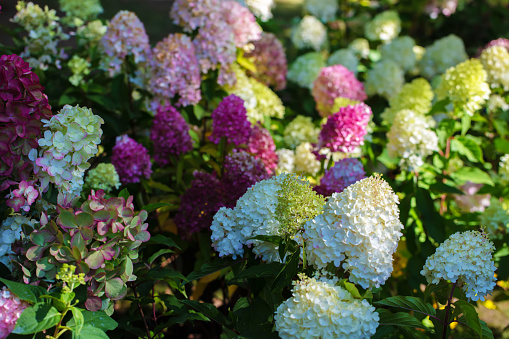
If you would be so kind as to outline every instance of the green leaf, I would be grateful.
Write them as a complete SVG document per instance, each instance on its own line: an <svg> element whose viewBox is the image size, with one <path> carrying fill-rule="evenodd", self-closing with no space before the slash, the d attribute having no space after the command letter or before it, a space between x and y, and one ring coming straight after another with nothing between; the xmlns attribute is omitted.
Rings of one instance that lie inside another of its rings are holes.
<svg viewBox="0 0 509 339"><path fill-rule="evenodd" d="M107 297L113 300L117 300L123 298L127 292L127 289L124 283L121 279L117 277L106 281L105 284L105 292Z"/></svg>
<svg viewBox="0 0 509 339"><path fill-rule="evenodd" d="M31 285L23 284L11 281L6 279L0 278L0 281L5 284L12 293L22 300L28 301L34 304L37 303L37 298L33 288L36 287ZM42 294L38 294L36 295L40 295Z"/></svg>
<svg viewBox="0 0 509 339"><path fill-rule="evenodd" d="M261 235L257 235L257 236L247 239L250 240L259 240L269 242L278 245L281 243L282 238L279 236Z"/></svg>
<svg viewBox="0 0 509 339"><path fill-rule="evenodd" d="M457 300L454 304L455 308L454 313L457 318L462 312L463 317L459 318L458 320L463 322L467 324L475 333L477 333L480 338L482 338L483 333L479 317L477 312L474 306L467 302L463 300Z"/></svg>
<svg viewBox="0 0 509 339"><path fill-rule="evenodd" d="M74 214L66 210L63 210L59 215L59 219L62 224L67 227L76 228L77 226Z"/></svg>
<svg viewBox="0 0 509 339"><path fill-rule="evenodd" d="M78 226L83 227L87 227L87 228L93 225L94 223L94 218L91 214L84 212L82 212L76 216L76 219Z"/></svg>
<svg viewBox="0 0 509 339"><path fill-rule="evenodd" d="M209 263L205 263L200 269L189 274L186 279L188 282L199 279L203 277L221 270L231 266L243 260L244 259L239 259L235 260L230 257L224 257L222 258L217 258Z"/></svg>
<svg viewBox="0 0 509 339"><path fill-rule="evenodd" d="M179 271L176 271L172 269L166 268L159 268L155 269L151 269L148 274L147 277L154 279L160 280L165 279L170 279L174 280L176 279L188 282L187 281L186 277L182 275Z"/></svg>
<svg viewBox="0 0 509 339"><path fill-rule="evenodd" d="M466 157L469 161L474 162L483 162L483 156L481 147L473 140L470 138L462 136L459 136L451 140L451 150L457 152L462 155Z"/></svg>
<svg viewBox="0 0 509 339"><path fill-rule="evenodd" d="M98 328L104 331L113 330L118 326L118 323L103 311L97 311L93 312L85 310L82 312L85 324L84 327L88 325ZM70 327L74 327L75 325L74 319L71 319L66 325Z"/></svg>
<svg viewBox="0 0 509 339"><path fill-rule="evenodd" d="M442 193L450 193L455 194L464 195L464 192L455 187L442 182L437 182L430 185L429 188L432 191Z"/></svg>
<svg viewBox="0 0 509 339"><path fill-rule="evenodd" d="M72 307L71 310L73 317L74 322L73 331L76 336L78 336L80 333L83 327L84 323L84 317L80 309L76 308L77 307Z"/></svg>
<svg viewBox="0 0 509 339"><path fill-rule="evenodd" d="M351 293L354 298L358 299L362 299L362 298L355 284L353 284L349 282L345 281L344 283L345 287L345 289Z"/></svg>
<svg viewBox="0 0 509 339"><path fill-rule="evenodd" d="M124 188L124 189L120 191L118 197L122 197L126 200L128 199L130 195L127 189L128 188Z"/></svg>
<svg viewBox="0 0 509 339"><path fill-rule="evenodd" d="M224 316L215 306L209 303L203 303L198 301L192 300L181 300L182 303L192 308L201 313L210 319L224 326L231 327L231 321Z"/></svg>
<svg viewBox="0 0 509 339"><path fill-rule="evenodd" d="M24 334L22 335L37 333L56 326L60 320L61 315L56 308L46 303L38 303L24 310L16 322L16 326L12 333L19 334Z"/></svg>
<svg viewBox="0 0 509 339"><path fill-rule="evenodd" d="M470 116L466 115L463 115L461 119L461 134L463 137L471 126L471 120Z"/></svg>
<svg viewBox="0 0 509 339"><path fill-rule="evenodd" d="M167 206L171 206L173 204L165 203L159 202L161 203L156 203L148 204L142 207L140 210L144 210L148 213L149 213L158 209L159 208Z"/></svg>
<svg viewBox="0 0 509 339"><path fill-rule="evenodd" d="M482 333L482 339L494 339L494 338L493 334L491 330L485 322L481 320L480 323L481 323Z"/></svg>
<svg viewBox="0 0 509 339"><path fill-rule="evenodd" d="M206 112L202 106L198 104L197 104L193 106L193 112L197 120L201 120L203 116L204 116Z"/></svg>
<svg viewBox="0 0 509 339"><path fill-rule="evenodd" d="M497 137L494 141L494 143L495 147L498 152L506 154L509 153L509 141L504 139L498 138Z"/></svg>
<svg viewBox="0 0 509 339"><path fill-rule="evenodd" d="M160 256L169 253L174 253L174 251L170 249L162 249L151 255L148 261L150 266L155 260L156 259Z"/></svg>
<svg viewBox="0 0 509 339"><path fill-rule="evenodd" d="M438 283L440 284L428 284L424 292L424 298L423 296L424 303L430 297L433 292L442 290L450 285L449 284L447 281L446 281L442 280Z"/></svg>
<svg viewBox="0 0 509 339"><path fill-rule="evenodd" d="M169 247L174 247L178 249L180 249L180 248L171 238L158 234L159 235L152 236L150 240L149 239L149 244L153 243L157 244L161 244L165 245Z"/></svg>
<svg viewBox="0 0 509 339"><path fill-rule="evenodd" d="M283 268L276 277L272 285L271 289L274 291L283 289L287 286L291 285L291 282L298 272L298 268L300 256L300 249L297 250L287 258L287 261Z"/></svg>
<svg viewBox="0 0 509 339"><path fill-rule="evenodd" d="M447 110L447 106L448 106L450 102L449 98L448 98L437 101L433 106L428 114L428 115L432 115L436 113L446 112Z"/></svg>
<svg viewBox="0 0 509 339"><path fill-rule="evenodd" d="M419 320L407 313L403 312L392 313L385 309L377 309L376 312L378 312L380 317L379 324L382 325L391 325L401 327L406 327L419 328L427 330L428 328L422 324Z"/></svg>
<svg viewBox="0 0 509 339"><path fill-rule="evenodd" d="M247 279L267 277L273 277L277 276L284 266L283 264L275 262L270 263L266 263L258 265L252 266L242 271L233 278L232 281L239 281L243 279Z"/></svg>
<svg viewBox="0 0 509 339"><path fill-rule="evenodd" d="M456 181L460 181L461 183L465 183L466 181L470 181L474 183L483 184L487 184L491 186L495 186L489 174L476 167L463 167L458 170L450 174Z"/></svg>
<svg viewBox="0 0 509 339"><path fill-rule="evenodd" d="M74 338L77 339L109 339L108 335L101 329L93 326L93 325L86 323L88 324L84 325L80 333L78 334L74 333Z"/></svg>
<svg viewBox="0 0 509 339"><path fill-rule="evenodd" d="M420 298L408 296L396 296L394 297L389 297L379 301L373 303L374 305L379 306L387 306L400 308L417 312L423 313L423 314L435 316L436 312L432 305L421 300Z"/></svg>

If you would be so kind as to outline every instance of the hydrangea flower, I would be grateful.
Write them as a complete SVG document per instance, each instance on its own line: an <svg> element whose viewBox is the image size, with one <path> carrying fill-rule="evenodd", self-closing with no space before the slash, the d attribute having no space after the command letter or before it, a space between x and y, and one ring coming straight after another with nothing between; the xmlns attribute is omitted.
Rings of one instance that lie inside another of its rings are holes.
<svg viewBox="0 0 509 339"><path fill-rule="evenodd" d="M483 50L494 46L501 46L505 48L509 51L509 39L503 38L499 38L489 42L489 43L484 46ZM480 55L479 53L478 57Z"/></svg>
<svg viewBox="0 0 509 339"><path fill-rule="evenodd" d="M495 199L491 202L489 196L487 199L487 208L481 210L482 212L479 216L479 223L481 227L485 227L485 230L489 237L489 238L502 240L504 236L507 232L509 225L509 211L505 209L503 204L499 200Z"/></svg>
<svg viewBox="0 0 509 339"><path fill-rule="evenodd" d="M360 58L364 59L368 57L370 52L370 50L369 41L363 38L356 38L348 45L348 49L352 50L358 58Z"/></svg>
<svg viewBox="0 0 509 339"><path fill-rule="evenodd" d="M341 193L334 193L327 201L324 208L324 212L304 225L304 238L306 242L306 253L310 264L317 268L325 268L329 263L333 263L335 267L341 267L350 273L349 280L365 288L378 287L389 278L393 269L392 256L397 248L403 226L399 220L398 197L393 191L389 184L378 176L373 176L361 180L343 190Z"/></svg>
<svg viewBox="0 0 509 339"><path fill-rule="evenodd" d="M371 108L363 103L360 103L355 105L343 107L336 113L327 118L327 122L323 125L319 135L317 149L328 148L332 152L337 152L350 153L354 152L357 147L363 144L363 139L367 132L367 127L372 113Z"/></svg>
<svg viewBox="0 0 509 339"><path fill-rule="evenodd" d="M450 68L442 75L440 83L436 91L438 99L450 98L454 108L471 116L478 110L479 110L488 98L491 92L487 80L487 74L481 63L478 59L471 59Z"/></svg>
<svg viewBox="0 0 509 339"><path fill-rule="evenodd" d="M262 30L251 11L233 0L222 1L222 14L225 21L232 27L234 35L234 40L237 47L242 48L249 42L258 40L261 38Z"/></svg>
<svg viewBox="0 0 509 339"><path fill-rule="evenodd" d="M463 185L458 188L465 193L462 195L456 194L453 196L456 203L462 212L480 212L484 211L486 207L490 206L490 202L491 194L476 194L481 188L484 184L476 184L468 181Z"/></svg>
<svg viewBox="0 0 509 339"><path fill-rule="evenodd" d="M240 67L240 66L235 63L231 66L234 73L235 73L236 81L234 85L228 85L224 86L225 91L229 94L234 94L244 100L244 106L247 111L248 119L252 121L259 121L263 119L263 113L259 112L257 108L258 103L252 86L252 82L246 74Z"/></svg>
<svg viewBox="0 0 509 339"><path fill-rule="evenodd" d="M294 166L294 171L300 173L305 173L314 176L317 174L320 169L321 163L316 157L313 152L313 148L312 144L308 142L305 142L298 145L295 151Z"/></svg>
<svg viewBox="0 0 509 339"><path fill-rule="evenodd" d="M306 0L304 3L304 9L312 15L317 18L324 22L331 21L335 19L336 13L338 10L338 2L335 0Z"/></svg>
<svg viewBox="0 0 509 339"><path fill-rule="evenodd" d="M124 135L117 137L115 146L113 147L111 161L115 168L120 178L121 183L125 184L130 183L135 183L140 182L141 177L148 179L152 173L150 158L147 149L126 135Z"/></svg>
<svg viewBox="0 0 509 339"><path fill-rule="evenodd" d="M303 49L310 48L316 51L320 51L322 47L326 44L327 40L327 32L326 28L322 23L322 22L313 16L309 15L305 15L299 23L293 30L291 36L292 43L299 49Z"/></svg>
<svg viewBox="0 0 509 339"><path fill-rule="evenodd" d="M114 189L118 189L120 185L120 181L119 176L116 170L114 165L109 163L100 163L94 168L88 171L87 175L85 179L85 184L95 191L104 190L104 192L109 193Z"/></svg>
<svg viewBox="0 0 509 339"><path fill-rule="evenodd" d="M144 26L135 13L123 10L117 13L112 19L109 24L106 32L103 36L100 42L100 46L105 55L101 66L108 70L111 77L121 72L121 68L127 56L132 55L135 64L144 65L151 57L151 53L149 39Z"/></svg>
<svg viewBox="0 0 509 339"><path fill-rule="evenodd" d="M426 115L431 109L434 95L431 86L427 80L423 78L416 78L412 82L404 84L400 92L389 99L389 107L385 109L382 114L382 118L385 124L391 125L393 123L395 115L400 111L405 109L410 110L419 115Z"/></svg>
<svg viewBox="0 0 509 339"><path fill-rule="evenodd" d="M455 13L456 9L458 5L458 0L430 0L426 5L425 10L429 15L431 19L436 19L440 13L447 17Z"/></svg>
<svg viewBox="0 0 509 339"><path fill-rule="evenodd" d="M464 232L458 232L452 235L443 243L439 246L434 254L428 257L421 273L426 279L428 283L438 284L442 279L450 282L459 284L464 291L468 299L475 301L480 300L484 301L485 296L493 291L493 289L496 284L495 272L496 268L492 257L492 253L495 248L492 242L488 239L486 234L476 231L468 231Z"/></svg>
<svg viewBox="0 0 509 339"><path fill-rule="evenodd" d="M358 158L344 158L336 162L333 167L325 171L324 176L320 179L320 184L314 187L315 191L324 196L330 196L334 193L341 193L345 188L366 177L366 175L362 164Z"/></svg>
<svg viewBox="0 0 509 339"><path fill-rule="evenodd" d="M13 181L29 180L33 170L33 163L28 159L29 151L38 146L38 140L41 136L42 119L50 119L52 115L47 96L43 92L44 88L40 84L38 76L31 70L27 62L16 55L2 55L0 59L0 177L0 185L4 180Z"/></svg>
<svg viewBox="0 0 509 339"><path fill-rule="evenodd" d="M268 173L272 175L277 167L278 158L277 160L277 154L275 153L276 147L273 139L269 132L265 129L257 125L252 125L246 151L252 154L256 158L261 160L264 164Z"/></svg>
<svg viewBox="0 0 509 339"><path fill-rule="evenodd" d="M272 18L272 10L275 6L274 0L242 0L245 4L255 16L259 18L263 22L265 22Z"/></svg>
<svg viewBox="0 0 509 339"><path fill-rule="evenodd" d="M274 34L270 33L262 32L260 39L253 42L252 47L245 52L244 56L252 61L256 68L256 74L248 70L248 74L267 86L271 86L276 90L282 90L286 87L287 65L286 55L283 47L281 43Z"/></svg>
<svg viewBox="0 0 509 339"><path fill-rule="evenodd" d="M34 170L41 183L41 189L45 190L50 182L56 185L59 191L59 196L64 206L70 203L79 196L83 185L84 171L90 167L88 160L97 154L102 134L101 125L105 122L102 118L93 114L91 110L85 107L65 105L58 113L49 120L42 119L45 128L44 137L38 140L39 148L31 150L30 157L37 165Z"/></svg>
<svg viewBox="0 0 509 339"><path fill-rule="evenodd" d="M85 25L78 27L76 34L78 38L78 44L83 45L90 44L92 47L98 44L108 29L107 25L104 25L101 20L94 20L89 22Z"/></svg>
<svg viewBox="0 0 509 339"><path fill-rule="evenodd" d="M487 73L488 77L488 82L492 88L501 87L506 91L509 91L509 51L505 47L501 46L493 46L484 50L481 54L480 59L483 66Z"/></svg>
<svg viewBox="0 0 509 339"><path fill-rule="evenodd" d="M300 115L297 115L285 128L283 135L283 138L287 146L293 149L304 142L316 143L318 140L318 136L320 132L320 128L314 126L311 118Z"/></svg>
<svg viewBox="0 0 509 339"><path fill-rule="evenodd" d="M325 61L321 53L311 52L300 56L293 62L289 69L287 76L288 80L295 83L301 87L311 89L313 88L313 84L315 80L319 75L321 70L326 66Z"/></svg>
<svg viewBox="0 0 509 339"><path fill-rule="evenodd" d="M12 245L17 241L21 240L23 230L21 226L27 226L34 229L37 223L36 219L31 219L27 217L18 214L14 214L14 215L6 218L0 226L0 262L7 266L12 272L13 266L11 262L10 256L14 256L14 252L12 250Z"/></svg>
<svg viewBox="0 0 509 339"><path fill-rule="evenodd" d="M449 68L467 60L468 56L467 56L463 42L460 38L452 34L437 40L430 46L426 47L426 51L418 65L421 74L427 78L430 79L436 75L442 74Z"/></svg>
<svg viewBox="0 0 509 339"><path fill-rule="evenodd" d="M69 22L72 22L76 19L86 22L95 19L99 14L103 13L103 9L101 5L100 0L59 0L60 9L65 12L68 18L70 19Z"/></svg>
<svg viewBox="0 0 509 339"><path fill-rule="evenodd" d="M404 71L408 72L414 69L417 60L416 56L414 52L415 42L411 37L407 36L398 37L389 43L381 46L381 56L382 60L390 60L394 62L400 66Z"/></svg>
<svg viewBox="0 0 509 339"><path fill-rule="evenodd" d="M186 32L190 32L204 26L211 21L220 20L221 6L221 0L175 0L170 13L170 18L172 19L174 24L181 26Z"/></svg>
<svg viewBox="0 0 509 339"><path fill-rule="evenodd" d="M14 329L17 321L21 314L26 308L30 306L27 302L23 301L20 299L4 286L0 292L0 338L7 338Z"/></svg>
<svg viewBox="0 0 509 339"><path fill-rule="evenodd" d="M438 151L438 135L430 128L434 127L435 121L423 115L417 114L410 110L402 110L395 114L393 124L387 134L388 143L387 144L388 155L394 157L401 157L400 166L412 170L416 170L423 165L426 157L436 151Z"/></svg>
<svg viewBox="0 0 509 339"><path fill-rule="evenodd" d="M501 179L501 180L504 184L509 183L509 154L504 154L500 159L498 173Z"/></svg>
<svg viewBox="0 0 509 339"><path fill-rule="evenodd" d="M300 273L299 280L293 282L292 296L279 305L274 316L276 330L282 339L307 338L369 338L374 335L378 326L379 316L374 307L366 300L355 299L347 290L337 285L337 281L324 278L308 278Z"/></svg>
<svg viewBox="0 0 509 339"><path fill-rule="evenodd" d="M385 11L375 16L370 22L366 23L365 28L365 34L366 38L372 41L380 40L384 42L389 41L393 39L398 36L401 30L401 21L397 12L390 10L389 11Z"/></svg>
<svg viewBox="0 0 509 339"><path fill-rule="evenodd" d="M200 70L200 65L197 58L195 48L190 38L186 35L177 33L178 34L171 34L157 44L152 51L151 70L152 74L149 87L152 92L159 98L164 100L168 100L179 94L179 99L177 105L187 106L197 104L201 99L201 94L200 87L201 83Z"/></svg>
<svg viewBox="0 0 509 339"><path fill-rule="evenodd" d="M192 150L192 140L189 131L189 127L180 113L172 106L168 104L168 105L157 107L157 113L153 121L150 133L150 138L154 146L154 160L161 166L165 166L171 163L171 156L183 154Z"/></svg>
<svg viewBox="0 0 509 339"><path fill-rule="evenodd" d="M87 60L82 58L75 54L67 64L73 74L69 79L69 82L75 86L79 86L80 84L84 83L84 77L90 73L90 69L91 65Z"/></svg>
<svg viewBox="0 0 509 339"><path fill-rule="evenodd" d="M389 100L394 96L398 94L402 87L405 81L403 71L398 64L391 60L385 59L375 64L367 73L365 83L366 92L369 96L377 94L384 97Z"/></svg>
<svg viewBox="0 0 509 339"><path fill-rule="evenodd" d="M244 254L243 245L253 246L253 252L264 260L269 262L280 261L277 246L271 243L249 239L257 235L269 235L294 236L298 231L304 222L313 218L321 212L323 206L324 198L313 192L309 183L294 174L283 173L268 179L261 181L250 187L246 193L238 200L234 209L222 207L215 215L211 226L212 234L212 246L219 252L219 256L231 255L235 258Z"/></svg>
<svg viewBox="0 0 509 339"><path fill-rule="evenodd" d="M284 148L276 151L277 157L278 155L277 173L290 173L294 172L295 162L295 154L293 150L289 149L284 149Z"/></svg>
<svg viewBox="0 0 509 339"><path fill-rule="evenodd" d="M30 210L30 206L34 203L39 195L38 190L34 187L32 182L28 182L23 180L19 184L19 188L12 191L6 198L8 198L6 205L13 208L14 212L18 212L21 210L27 212Z"/></svg>
<svg viewBox="0 0 509 339"><path fill-rule="evenodd" d="M248 142L251 131L251 125L247 118L247 112L244 106L244 101L236 95L232 94L223 99L216 109L212 113L212 133L209 139L216 144L218 144L222 137L226 138L227 142L236 145L245 144Z"/></svg>
<svg viewBox="0 0 509 339"><path fill-rule="evenodd" d="M284 117L285 111L282 101L277 94L273 92L270 88L253 78L249 78L250 83L255 97L257 102L256 109L255 111L261 115L259 116L253 116L248 114L249 120L253 123L259 122L263 122L265 116L281 119Z"/></svg>
<svg viewBox="0 0 509 339"><path fill-rule="evenodd" d="M342 65L355 75L357 75L357 69L359 62L359 60L351 49L339 49L332 53L329 57L327 61L328 66L338 65L338 64Z"/></svg>
<svg viewBox="0 0 509 339"><path fill-rule="evenodd" d="M316 102L316 108L322 117L326 117L332 114L332 108L334 104L334 100L339 97L359 101L363 101L367 99L363 84L356 79L354 74L345 67L341 65L336 65L332 66L324 67L317 78L313 83L312 94Z"/></svg>
<svg viewBox="0 0 509 339"><path fill-rule="evenodd" d="M495 112L498 110L506 111L509 110L509 105L502 96L495 94L492 93L489 98L487 103L487 107L489 112Z"/></svg>

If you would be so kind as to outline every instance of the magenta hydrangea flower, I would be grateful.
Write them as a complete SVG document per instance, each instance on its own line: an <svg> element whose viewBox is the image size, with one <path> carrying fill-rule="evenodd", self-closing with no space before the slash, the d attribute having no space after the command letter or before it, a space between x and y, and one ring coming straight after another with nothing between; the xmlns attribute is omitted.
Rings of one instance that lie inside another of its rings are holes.
<svg viewBox="0 0 509 339"><path fill-rule="evenodd" d="M17 321L21 314L29 305L27 302L21 300L4 286L0 292L0 338L6 338L14 329Z"/></svg>
<svg viewBox="0 0 509 339"><path fill-rule="evenodd" d="M191 183L191 187L181 196L181 204L179 210L175 216L174 221L178 228L182 231L181 235L187 239L191 234L203 229L208 229L211 225L213 218L218 209L224 205L223 200L224 192L221 184L216 175L204 172L194 171L194 178Z"/></svg>
<svg viewBox="0 0 509 339"><path fill-rule="evenodd" d="M362 164L358 158L344 158L335 163L333 167L326 171L323 177L320 181L320 185L315 186L314 190L318 193L324 196L331 196L334 192L341 193L345 188L366 177L366 175Z"/></svg>
<svg viewBox="0 0 509 339"><path fill-rule="evenodd" d="M108 70L111 76L120 73L122 64L128 55L133 55L136 64L145 62L149 60L151 51L150 48L149 39L144 26L135 13L123 10L117 13L112 19L109 24L106 32L100 42L101 49L106 55L105 66Z"/></svg>
<svg viewBox="0 0 509 339"><path fill-rule="evenodd" d="M221 0L175 0L170 13L170 17L176 25L180 25L185 31L190 32L200 27L203 27L207 22L212 21L221 20Z"/></svg>
<svg viewBox="0 0 509 339"><path fill-rule="evenodd" d="M245 53L245 57L251 59L256 67L256 74L248 70L248 74L268 86L273 86L275 90L282 90L286 87L287 75L287 61L284 49L281 43L274 34L262 32L261 39L253 42L253 49Z"/></svg>
<svg viewBox="0 0 509 339"><path fill-rule="evenodd" d="M265 129L257 125L252 125L251 130L250 136L248 142L246 151L252 154L256 159L260 159L264 164L267 172L271 175L274 173L277 168L278 161L278 157L275 151L276 147L273 139L269 132Z"/></svg>
<svg viewBox="0 0 509 339"><path fill-rule="evenodd" d="M186 35L177 33L178 34L171 34L156 45L153 50L153 56L151 62L152 76L150 82L150 90L159 97L166 99L171 99L178 93L179 99L177 105L187 106L197 104L201 99L201 95L200 86L201 82L200 71L200 65L196 56L195 48L190 38Z"/></svg>
<svg viewBox="0 0 509 339"><path fill-rule="evenodd" d="M234 34L234 40L237 47L241 48L251 41L255 41L260 39L262 31L261 27L258 24L255 17L251 11L236 1L230 0L222 2L222 14L225 21L232 27Z"/></svg>
<svg viewBox="0 0 509 339"><path fill-rule="evenodd" d="M26 212L30 211L30 207L35 201L39 195L38 190L33 186L33 182L28 182L24 180L19 183L19 188L12 191L7 197L8 199L6 203L9 207L13 208L15 212L22 210Z"/></svg>
<svg viewBox="0 0 509 339"><path fill-rule="evenodd" d="M316 149L327 148L334 152L338 152L351 153L355 151L355 148L363 144L363 139L367 132L367 128L372 112L370 107L363 103L343 107L336 113L328 117L327 122L323 125L319 135L319 140Z"/></svg>
<svg viewBox="0 0 509 339"><path fill-rule="evenodd" d="M316 103L316 108L322 117L326 117L333 113L332 109L334 105L334 100L339 97L361 102L367 99L363 84L357 80L353 72L352 72L342 65L339 64L323 68L313 84L312 93Z"/></svg>
<svg viewBox="0 0 509 339"><path fill-rule="evenodd" d="M247 190L250 187L261 180L268 179L270 176L267 171L263 162L246 152L240 151L234 151L231 155L226 156L224 164L224 173L221 182L225 196L225 206L229 208L235 207L237 201Z"/></svg>
<svg viewBox="0 0 509 339"><path fill-rule="evenodd" d="M223 99L216 109L213 112L211 116L213 121L212 124L212 133L209 139L216 144L218 144L223 136L226 138L228 143L232 143L238 145L247 143L251 132L251 125L247 118L247 111L244 105L244 100L233 94L231 94Z"/></svg>
<svg viewBox="0 0 509 339"><path fill-rule="evenodd" d="M160 166L164 166L170 164L170 155L177 155L188 152L192 149L192 140L189 131L189 127L180 113L172 106L168 104L168 105L158 107L156 116L154 118L150 134L150 138L154 145L154 159Z"/></svg>
<svg viewBox="0 0 509 339"><path fill-rule="evenodd" d="M0 59L0 176L3 180L14 181L28 180L33 171L33 164L28 157L30 150L38 147L38 140L42 135L41 130L42 124L41 119L50 119L52 115L47 96L43 93L44 87L40 85L38 76L30 70L29 64L17 55L2 55ZM1 187L1 191L7 187Z"/></svg>
<svg viewBox="0 0 509 339"><path fill-rule="evenodd" d="M140 179L143 177L148 179L152 173L150 158L147 149L126 135L117 137L115 146L113 147L112 152L111 162L115 167L120 179L123 184L140 182Z"/></svg>

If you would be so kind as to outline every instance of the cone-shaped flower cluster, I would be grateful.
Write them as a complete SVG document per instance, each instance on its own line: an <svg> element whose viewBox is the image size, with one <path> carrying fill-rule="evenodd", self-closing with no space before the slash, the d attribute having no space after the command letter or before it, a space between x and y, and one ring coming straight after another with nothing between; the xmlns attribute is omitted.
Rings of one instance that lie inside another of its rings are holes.
<svg viewBox="0 0 509 339"><path fill-rule="evenodd" d="M456 65L461 62L465 61L468 57L465 50L465 47L462 40L455 35L451 34L451 35L435 41L432 45L427 47L424 55L419 63L419 69L422 75L429 79L435 76L443 73L449 68Z"/></svg>
<svg viewBox="0 0 509 339"><path fill-rule="evenodd" d="M88 171L87 175L85 179L85 184L89 187L94 190L103 190L107 193L109 193L114 189L118 189L120 185L120 180L117 172L113 164L105 163L100 163L94 168Z"/></svg>
<svg viewBox="0 0 509 339"><path fill-rule="evenodd" d="M241 48L251 41L255 41L261 38L262 31L261 27L257 24L256 19L250 11L236 1L230 0L222 1L222 13L224 16L224 20L232 27L234 35L234 40L237 47Z"/></svg>
<svg viewBox="0 0 509 339"><path fill-rule="evenodd" d="M405 81L403 71L398 64L390 59L383 59L382 61L375 64L373 68L369 70L366 76L365 86L367 95L373 95L377 94L384 97L389 100L394 96L398 94L402 87Z"/></svg>
<svg viewBox="0 0 509 339"><path fill-rule="evenodd" d="M344 66L355 75L357 75L357 69L359 62L357 57L354 52L350 49L338 49L330 55L327 61L328 66L336 65L340 64Z"/></svg>
<svg viewBox="0 0 509 339"><path fill-rule="evenodd" d="M323 47L326 42L327 38L327 34L326 27L322 23L322 22L315 17L310 15L305 15L300 22L294 29L291 36L292 43L299 49L303 49L310 48L319 51Z"/></svg>
<svg viewBox="0 0 509 339"><path fill-rule="evenodd" d="M6 338L14 330L17 321L24 309L30 305L26 302L21 300L4 286L0 292L0 338Z"/></svg>
<svg viewBox="0 0 509 339"><path fill-rule="evenodd" d="M336 13L338 9L338 2L335 0L306 0L304 4L304 9L312 15L316 17L324 22L332 21L335 17Z"/></svg>
<svg viewBox="0 0 509 339"><path fill-rule="evenodd" d="M247 112L244 106L244 101L239 97L233 94L231 94L223 99L216 109L212 113L212 133L209 139L213 142L218 144L223 136L226 138L227 142L236 145L245 144L248 142L251 131L251 125L247 119Z"/></svg>
<svg viewBox="0 0 509 339"><path fill-rule="evenodd" d="M509 51L505 47L501 46L493 46L484 50L481 54L480 59L487 73L488 77L488 82L492 88L501 87L506 91L509 91Z"/></svg>
<svg viewBox="0 0 509 339"><path fill-rule="evenodd" d="M270 174L275 173L274 172L277 167L277 154L275 153L276 147L273 139L269 131L257 125L253 125L251 128L251 132L249 138L246 151L252 154L256 158L261 160L265 165L267 172Z"/></svg>
<svg viewBox="0 0 509 339"><path fill-rule="evenodd" d="M152 173L150 157L146 148L126 135L117 137L115 146L113 147L111 161L115 168L120 178L120 180L123 184L140 182L140 178L149 178Z"/></svg>
<svg viewBox="0 0 509 339"><path fill-rule="evenodd" d="M416 64L417 59L415 54L413 50L415 46L415 41L411 37L407 36L402 36L395 39L389 43L381 46L381 50L382 60L390 60L394 62L400 66L403 70L407 72L413 70Z"/></svg>
<svg viewBox="0 0 509 339"><path fill-rule="evenodd" d="M310 89L311 90L315 81L319 75L321 70L326 66L325 60L321 54L317 52L312 52L300 56L292 63L288 72L288 80L297 84L301 87Z"/></svg>
<svg viewBox="0 0 509 339"><path fill-rule="evenodd" d="M318 139L318 134L320 133L320 129L314 126L310 117L306 117L301 115L298 115L287 125L284 131L283 136L284 140L288 147L294 149L299 145L304 142L316 143Z"/></svg>
<svg viewBox="0 0 509 339"><path fill-rule="evenodd" d="M503 204L498 200L495 199L490 203L489 196L487 199L490 204L485 210L480 214L479 219L480 226L486 228L486 232L491 239L503 239L504 235L507 234L508 229L509 225L509 211L505 209Z"/></svg>

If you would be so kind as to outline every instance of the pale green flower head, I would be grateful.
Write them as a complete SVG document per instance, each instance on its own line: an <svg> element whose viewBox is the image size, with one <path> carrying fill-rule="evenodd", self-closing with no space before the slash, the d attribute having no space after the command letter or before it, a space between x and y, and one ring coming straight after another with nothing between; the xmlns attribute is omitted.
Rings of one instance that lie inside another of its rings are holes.
<svg viewBox="0 0 509 339"><path fill-rule="evenodd" d="M398 64L390 60L382 60L374 65L374 67L367 72L365 83L366 94L371 95L377 94L384 97L389 100L400 91L404 83L404 73Z"/></svg>
<svg viewBox="0 0 509 339"><path fill-rule="evenodd" d="M385 42L393 39L398 36L401 30L401 21L397 12L392 10L390 11L386 11L379 14L371 21L365 25L365 32L366 38L372 41L380 40Z"/></svg>
<svg viewBox="0 0 509 339"><path fill-rule="evenodd" d="M107 193L111 192L113 188L118 189L120 185L120 182L118 174L113 164L107 163L100 163L98 166L90 170L87 175L85 182L88 186L95 190L103 190Z"/></svg>
<svg viewBox="0 0 509 339"><path fill-rule="evenodd" d="M90 68L91 64L85 59L78 56L79 55L74 55L72 59L68 62L68 66L73 74L68 80L75 86L79 86L83 82L83 78L90 73Z"/></svg>
<svg viewBox="0 0 509 339"><path fill-rule="evenodd" d="M103 24L101 20L95 20L86 24L88 25L78 27L77 32L77 36L79 37L78 42L81 46L82 45L89 43L92 45L96 45L101 39L107 31L107 25Z"/></svg>
<svg viewBox="0 0 509 339"><path fill-rule="evenodd" d="M30 2L26 3L25 1L18 1L16 7L17 13L11 21L20 25L27 31L31 31L36 29L42 26L50 26L55 25L59 18L56 14L56 10L50 10L46 5L43 10L39 5Z"/></svg>
<svg viewBox="0 0 509 339"><path fill-rule="evenodd" d="M316 143L318 140L318 135L321 130L313 125L312 118L299 115L291 121L286 127L284 131L283 136L285 142L291 149L295 149L299 145L305 142Z"/></svg>
<svg viewBox="0 0 509 339"><path fill-rule="evenodd" d="M285 108L280 98L270 88L253 78L249 78L249 83L250 83L255 97L257 102L256 111L260 112L263 117L266 116L278 118L280 119L284 117L285 112ZM248 118L252 123L256 123L258 121L262 121L265 119L254 119L250 116L248 111Z"/></svg>
<svg viewBox="0 0 509 339"><path fill-rule="evenodd" d="M329 66L340 64L344 66L356 75L357 75L357 68L359 61L354 52L350 49L339 49L330 55L327 62Z"/></svg>
<svg viewBox="0 0 509 339"><path fill-rule="evenodd" d="M322 68L326 66L325 60L321 54L316 52L312 52L303 55L297 58L290 67L287 76L288 79L302 87L306 88L311 89L315 80L318 76Z"/></svg>
<svg viewBox="0 0 509 339"><path fill-rule="evenodd" d="M422 58L419 62L419 69L421 74L427 78L430 79L436 75L439 75L443 73L449 68L456 65L461 62L467 60L468 56L467 56L463 42L458 36L452 34L436 41L430 46L426 47L425 52Z"/></svg>
<svg viewBox="0 0 509 339"><path fill-rule="evenodd" d="M79 19L86 22L87 21L95 19L99 14L103 13L103 9L101 5L100 0L59 0L60 8L67 16L66 20L70 22L74 21L74 19Z"/></svg>
<svg viewBox="0 0 509 339"><path fill-rule="evenodd" d="M415 42L411 37L407 36L403 36L395 39L389 43L381 46L381 52L382 60L390 60L396 63L406 72L413 70L416 64L417 57L414 52Z"/></svg>

